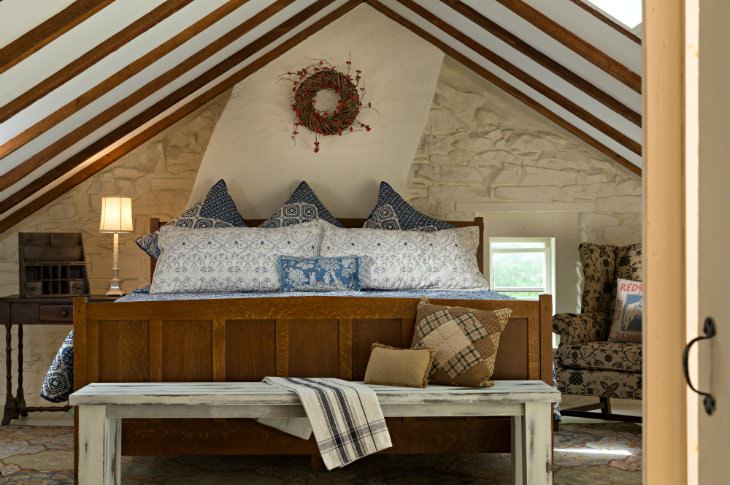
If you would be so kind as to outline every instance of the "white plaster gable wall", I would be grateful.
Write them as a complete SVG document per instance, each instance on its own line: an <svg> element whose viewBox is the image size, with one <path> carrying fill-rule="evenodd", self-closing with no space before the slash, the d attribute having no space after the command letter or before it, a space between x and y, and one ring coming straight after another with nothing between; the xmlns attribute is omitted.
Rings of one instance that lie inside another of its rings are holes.
<svg viewBox="0 0 730 485"><path fill-rule="evenodd" d="M241 213L247 218L267 217L286 199L301 180L307 180L325 204L337 217L367 217L377 197L377 185L381 179L388 180L398 189L404 189L410 166L427 119L443 58L442 52L364 3L306 40L237 85L215 129L201 164L190 199L191 204L202 199L210 186L221 177L225 179ZM321 153L313 153L313 138L305 128L294 143L290 136L293 119L289 104L291 85L279 79L282 73L299 69L323 57L343 68L349 55L354 66L362 69L369 100L378 111L365 110L361 117L374 128L370 133L358 132L352 135L321 137Z"/></svg>

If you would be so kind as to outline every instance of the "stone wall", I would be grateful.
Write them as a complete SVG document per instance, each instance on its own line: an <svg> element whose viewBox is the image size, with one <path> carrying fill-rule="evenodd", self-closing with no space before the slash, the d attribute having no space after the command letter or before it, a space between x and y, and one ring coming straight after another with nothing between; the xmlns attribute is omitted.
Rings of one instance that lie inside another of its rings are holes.
<svg viewBox="0 0 730 485"><path fill-rule="evenodd" d="M442 69L428 122L410 172L408 185L410 200L421 209L447 219L460 219L495 213L554 213L575 212L578 216L581 240L601 243L626 244L641 240L642 194L641 178L620 166L555 124L541 116L450 58L446 58Z"/></svg>
<svg viewBox="0 0 730 485"><path fill-rule="evenodd" d="M120 266L123 289L128 291L149 283L149 258L133 243L136 237L147 232L150 217L172 218L179 215L186 207L199 165L211 134L230 93L220 96L137 148L116 162L35 213L5 233L0 234L0 295L18 294L17 232L82 231L92 293L103 293L108 286L111 273L112 235L98 232L101 197L105 195L133 196L134 234L120 234ZM47 404L37 396L43 376L58 347L70 329L70 326L32 326L25 329L24 361L26 398L29 405ZM0 397L5 395L5 379L0 383ZM14 349L17 341L14 335Z"/></svg>
<svg viewBox="0 0 730 485"><path fill-rule="evenodd" d="M429 118L411 168L407 184L409 200L420 210L444 219L461 220L482 216L486 219L486 236L552 237L555 241L555 266L554 309L558 312L574 312L580 310L581 276L577 247L580 241L617 244L627 244L640 241L642 236L642 179L606 157L596 150L450 58L446 58L442 67Z"/></svg>

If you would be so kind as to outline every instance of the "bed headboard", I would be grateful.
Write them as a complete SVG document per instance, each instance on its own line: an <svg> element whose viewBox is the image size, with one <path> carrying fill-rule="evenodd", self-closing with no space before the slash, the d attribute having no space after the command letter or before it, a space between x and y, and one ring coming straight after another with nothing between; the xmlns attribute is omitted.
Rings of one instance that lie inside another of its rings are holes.
<svg viewBox="0 0 730 485"><path fill-rule="evenodd" d="M484 221L483 217L476 217L471 221L446 221L456 227L478 226L479 230L479 244L477 252L477 261L480 271L484 273ZM337 219L347 228L358 228L362 227L366 219L349 219ZM155 232L166 223L157 218L150 218L150 232ZM253 219L245 221L248 226L252 227L256 227L263 223L266 219ZM150 280L154 273L156 261L154 258L150 258L151 262L151 267Z"/></svg>

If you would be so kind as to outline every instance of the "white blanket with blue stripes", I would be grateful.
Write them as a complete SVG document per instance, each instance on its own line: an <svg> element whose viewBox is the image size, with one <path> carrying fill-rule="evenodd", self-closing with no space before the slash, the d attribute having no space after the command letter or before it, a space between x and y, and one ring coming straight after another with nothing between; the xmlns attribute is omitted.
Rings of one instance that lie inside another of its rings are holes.
<svg viewBox="0 0 730 485"><path fill-rule="evenodd" d="M298 395L308 418L270 418L258 420L264 424L307 440L313 431L324 464L328 470L344 466L366 456L391 447L392 443L380 405L375 391L365 385L334 378L304 378L266 377L263 381L271 385L290 390Z"/></svg>

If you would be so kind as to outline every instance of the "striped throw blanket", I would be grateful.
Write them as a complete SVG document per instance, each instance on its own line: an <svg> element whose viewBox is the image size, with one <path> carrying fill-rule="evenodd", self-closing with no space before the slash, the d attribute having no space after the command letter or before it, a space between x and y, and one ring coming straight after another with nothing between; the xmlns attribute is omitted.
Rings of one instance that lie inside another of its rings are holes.
<svg viewBox="0 0 730 485"><path fill-rule="evenodd" d="M361 458L392 446L390 437L376 393L370 388L364 385L334 378L300 378L266 377L263 382L289 390L297 394L308 418L272 418L259 420L261 423L305 439L313 432L324 463L328 470L344 466Z"/></svg>

